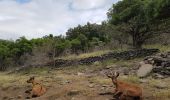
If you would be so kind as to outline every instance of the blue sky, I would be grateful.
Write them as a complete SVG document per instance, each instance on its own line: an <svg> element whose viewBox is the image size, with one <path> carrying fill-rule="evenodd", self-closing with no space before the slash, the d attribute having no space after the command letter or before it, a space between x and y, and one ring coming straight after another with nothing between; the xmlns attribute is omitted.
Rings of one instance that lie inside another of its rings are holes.
<svg viewBox="0 0 170 100"><path fill-rule="evenodd" d="M19 37L24 36L29 39L34 38L41 37L50 34L58 35L63 34L71 27L75 27L79 24L83 25L87 23L87 22L96 23L100 24L101 22L102 21L107 19L106 13L113 3L115 3L119 0L0 0L0 38L3 39L15 39Z"/></svg>
<svg viewBox="0 0 170 100"><path fill-rule="evenodd" d="M15 1L21 4L27 3L32 1L30 0L17 0Z"/></svg>

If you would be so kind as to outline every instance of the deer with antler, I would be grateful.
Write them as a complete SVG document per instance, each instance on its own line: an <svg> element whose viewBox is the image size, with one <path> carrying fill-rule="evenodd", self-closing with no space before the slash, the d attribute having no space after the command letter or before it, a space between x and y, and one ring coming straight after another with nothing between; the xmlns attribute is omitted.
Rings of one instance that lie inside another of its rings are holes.
<svg viewBox="0 0 170 100"><path fill-rule="evenodd" d="M117 79L119 75L119 74L118 72L114 72L114 74L111 70L110 72L107 72L105 73L107 77L112 79L112 81L115 86L114 96L117 96L118 95L119 100L143 100L142 95L142 88L137 85L128 83L123 81L121 81Z"/></svg>
<svg viewBox="0 0 170 100"><path fill-rule="evenodd" d="M46 89L44 86L36 81L35 82L35 77L30 77L29 81L28 79L27 82L28 83L32 83L32 88L31 89L26 91L27 94L28 92L31 96L31 98L36 97L38 97L46 93L47 90Z"/></svg>

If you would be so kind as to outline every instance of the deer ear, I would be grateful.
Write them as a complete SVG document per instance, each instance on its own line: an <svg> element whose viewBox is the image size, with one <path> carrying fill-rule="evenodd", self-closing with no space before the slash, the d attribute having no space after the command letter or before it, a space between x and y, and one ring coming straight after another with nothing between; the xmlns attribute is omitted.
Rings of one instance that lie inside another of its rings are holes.
<svg viewBox="0 0 170 100"><path fill-rule="evenodd" d="M35 76L32 76L31 79L35 79Z"/></svg>
<svg viewBox="0 0 170 100"><path fill-rule="evenodd" d="M115 76L116 78L120 75L119 74L118 72L115 72Z"/></svg>

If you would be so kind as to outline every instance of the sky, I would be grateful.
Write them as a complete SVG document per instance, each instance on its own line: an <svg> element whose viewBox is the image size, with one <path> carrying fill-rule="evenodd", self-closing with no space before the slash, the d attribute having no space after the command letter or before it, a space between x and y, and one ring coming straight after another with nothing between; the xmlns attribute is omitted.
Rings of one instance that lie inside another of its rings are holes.
<svg viewBox="0 0 170 100"><path fill-rule="evenodd" d="M70 28L76 27L78 24L83 25L87 23L87 22L100 24L103 21L107 19L107 15L106 14L108 10L112 5L113 4L120 0L0 0L0 39L10 39L14 40L22 36L24 36L29 39L35 38L42 37L49 34L58 35L65 35L65 32Z"/></svg>

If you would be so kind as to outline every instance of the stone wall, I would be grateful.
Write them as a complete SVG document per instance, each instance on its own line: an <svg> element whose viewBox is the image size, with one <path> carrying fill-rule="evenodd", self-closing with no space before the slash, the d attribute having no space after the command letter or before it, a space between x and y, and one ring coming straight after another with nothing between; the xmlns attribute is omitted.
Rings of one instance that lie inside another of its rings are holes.
<svg viewBox="0 0 170 100"><path fill-rule="evenodd" d="M91 57L80 59L69 60L57 59L55 62L56 67L65 66L75 65L80 64L89 64L93 63L97 61L102 61L110 59L123 60L127 60L136 58L149 56L154 54L160 51L157 49L141 49L139 50L132 50L121 52L111 52L106 54L100 55L102 56L97 56ZM47 66L53 66L54 63L52 61L48 63L47 62Z"/></svg>
<svg viewBox="0 0 170 100"><path fill-rule="evenodd" d="M154 73L158 73L158 74L166 76L166 75L169 76L170 74L170 52L165 52L167 53L161 53L154 56L149 56L144 59L145 62L151 64L153 67L152 72Z"/></svg>

